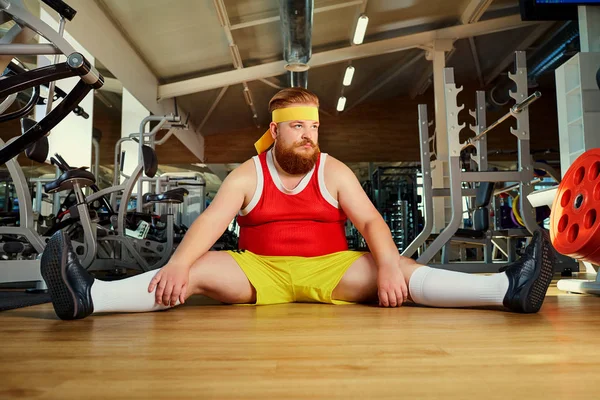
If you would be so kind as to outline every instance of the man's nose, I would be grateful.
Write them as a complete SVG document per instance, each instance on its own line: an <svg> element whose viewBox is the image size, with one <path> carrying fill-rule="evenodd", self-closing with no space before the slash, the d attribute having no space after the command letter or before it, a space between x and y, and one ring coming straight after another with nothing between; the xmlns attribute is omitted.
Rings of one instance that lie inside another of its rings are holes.
<svg viewBox="0 0 600 400"><path fill-rule="evenodd" d="M312 136L310 132L310 131L305 129L305 130L302 131L302 139L308 139L312 140Z"/></svg>

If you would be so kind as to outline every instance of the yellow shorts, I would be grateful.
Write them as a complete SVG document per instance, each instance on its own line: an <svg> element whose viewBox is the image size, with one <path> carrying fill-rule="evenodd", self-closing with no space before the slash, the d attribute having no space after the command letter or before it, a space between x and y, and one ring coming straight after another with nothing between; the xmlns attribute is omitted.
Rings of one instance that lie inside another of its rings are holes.
<svg viewBox="0 0 600 400"><path fill-rule="evenodd" d="M245 250L237 251L227 251L235 260L243 271L255 289L257 298L255 305L278 304L296 302L311 302L337 304L351 304L348 302L332 299L332 292L338 284L347 270L355 261L366 253L354 251L344 251L317 257L261 256Z"/></svg>

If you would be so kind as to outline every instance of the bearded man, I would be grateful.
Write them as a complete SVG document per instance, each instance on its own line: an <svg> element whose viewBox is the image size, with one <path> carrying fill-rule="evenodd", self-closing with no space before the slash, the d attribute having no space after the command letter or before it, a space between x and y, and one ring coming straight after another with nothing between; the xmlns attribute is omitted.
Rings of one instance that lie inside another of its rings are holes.
<svg viewBox="0 0 600 400"><path fill-rule="evenodd" d="M506 266L501 273L483 276L430 268L400 255L384 220L369 199L352 171L345 164L319 150L319 98L303 88L288 88L277 93L268 104L273 119L269 129L255 146L259 154L232 171L223 183L211 204L193 223L171 259L163 268L115 282L105 282L94 278L81 267L66 235L61 231L50 239L41 261L42 274L48 285L56 314L63 319L79 319L94 313L119 312L140 312L162 310L182 304L192 295L201 294L224 303L265 305L295 302L312 302L340 304L377 302L381 307L398 307L408 301L432 307L465 307L498 306L514 312L531 313L540 309L552 277L552 253L546 232L537 231L521 260ZM240 227L239 251L209 251L235 217ZM348 251L344 225L348 218L368 242L369 252Z"/></svg>

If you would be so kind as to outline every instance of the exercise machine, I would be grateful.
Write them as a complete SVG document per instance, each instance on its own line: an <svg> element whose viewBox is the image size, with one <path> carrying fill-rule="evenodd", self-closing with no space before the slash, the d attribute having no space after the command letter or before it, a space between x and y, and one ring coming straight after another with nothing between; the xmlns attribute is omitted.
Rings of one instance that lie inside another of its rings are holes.
<svg viewBox="0 0 600 400"><path fill-rule="evenodd" d="M32 89L32 94L25 107L16 112L0 116L2 121L19 118L28 114L39 99L39 85L47 85L51 88L48 100L49 109L54 96L54 81L77 76L81 79L71 92L65 95L63 101L41 120L29 126L23 125L24 131L22 135L0 144L0 163L6 164L13 180L19 203L19 226L8 226L0 227L0 234L24 239L13 243L7 242L2 243L2 248L10 259L0 261L0 282L12 282L33 281L38 282L38 287L44 283L40 274L38 257L43 251L45 242L35 229L31 199L23 172L15 159L18 154L39 143L39 153L43 153L45 136L70 113L76 110L80 101L92 90L100 88L103 84L104 79L92 65L61 36L67 19L71 20L75 16L75 11L59 0L43 0L61 15L59 33L26 10L18 0L2 0L0 4L1 15L3 22L14 21L15 23L0 41L0 55L14 56L47 54L66 55L67 61L27 71L18 69L17 64L11 66L11 73L5 75L0 81L0 98L6 98L0 105L0 109L4 113L16 99L18 94ZM25 29L30 29L48 40L49 44L20 44L11 42Z"/></svg>
<svg viewBox="0 0 600 400"><path fill-rule="evenodd" d="M509 77L515 84L516 90L509 94L516 101L507 114L487 128L485 117L485 92L477 92L477 109L471 113L477 123L469 127L476 135L462 144L458 135L465 124L458 124L458 114L465 107L457 105L457 94L463 90L455 85L453 68L444 68L444 90L446 101L446 116L448 125L449 153L449 188L433 189L431 179L427 106L419 105L419 125L421 142L424 200L424 229L402 254L409 258L422 249L417 259L418 263L464 272L496 272L506 261L495 262L492 258L492 250L495 245L492 239L504 238L511 243L505 252L511 262L516 256L513 241L520 238L527 239L538 227L533 208L526 198L533 189L534 169L538 168L546 170L557 179L557 174L549 166L533 163L530 152L528 107L542 95L537 92L528 97L526 58L524 52L516 52L515 73L509 73ZM520 194L519 201L520 214L525 229L494 231L489 223L489 205L495 189L490 183L498 182L514 183ZM510 118L516 119L516 128L511 128L511 133L518 141L517 159L518 169L513 171L493 171L488 169L486 135L503 121ZM432 234L433 225L431 219L433 212L431 201L434 196L451 197L451 218L449 224L438 234ZM450 262L449 249L452 242L462 242L484 247L483 262ZM475 197L475 222L473 229L460 229L463 222L463 197ZM469 147L475 147L478 152L470 157L478 166L477 171L463 171L461 160L464 150ZM478 183L477 188L464 188L463 183ZM441 251L441 263L437 264L431 261ZM431 244L426 242L432 238Z"/></svg>
<svg viewBox="0 0 600 400"><path fill-rule="evenodd" d="M63 54L67 58L66 62L38 68L5 78L0 81L0 98L4 98L45 83L50 83L66 78L79 76L80 80L62 102L32 127L24 134L0 149L0 164L5 163L22 152L33 143L45 136L72 111L76 108L81 100L93 89L98 89L103 86L104 79L85 57L79 53L61 36L67 19L71 19L74 15L63 2L56 0L52 1L46 0L47 4L56 9L62 14L58 33L23 7L18 0L2 0L0 4L0 10L5 20L9 17L16 23L9 31L0 46L0 55L18 55ZM10 43L10 39L26 28L35 31L51 43L45 44L24 44ZM51 95L48 99L48 104L52 101L54 85L51 84Z"/></svg>

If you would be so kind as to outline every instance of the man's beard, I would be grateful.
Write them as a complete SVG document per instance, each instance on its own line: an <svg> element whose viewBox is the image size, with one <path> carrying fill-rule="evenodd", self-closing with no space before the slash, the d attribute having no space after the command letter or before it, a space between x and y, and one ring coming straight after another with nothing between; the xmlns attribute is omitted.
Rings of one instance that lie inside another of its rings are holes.
<svg viewBox="0 0 600 400"><path fill-rule="evenodd" d="M275 143L274 154L278 163L285 172L292 175L299 175L308 173L315 165L320 152L319 146L307 138L301 142L297 142L286 148L279 140ZM298 153L295 149L303 146L310 143L313 147L313 152L304 152Z"/></svg>

